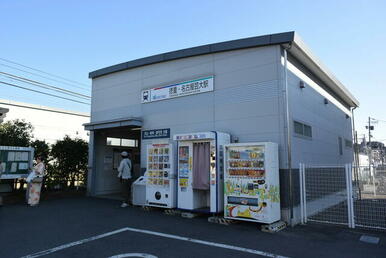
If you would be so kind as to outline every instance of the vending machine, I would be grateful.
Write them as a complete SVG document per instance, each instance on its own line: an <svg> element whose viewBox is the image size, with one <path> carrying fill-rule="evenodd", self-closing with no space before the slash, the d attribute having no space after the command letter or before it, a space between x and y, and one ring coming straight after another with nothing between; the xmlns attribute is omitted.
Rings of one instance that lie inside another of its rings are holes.
<svg viewBox="0 0 386 258"><path fill-rule="evenodd" d="M173 136L178 143L178 159L177 157L178 167L177 206L180 209L201 212L218 213L223 211L223 145L230 143L230 134L219 132L201 132L197 133L179 134Z"/></svg>
<svg viewBox="0 0 386 258"><path fill-rule="evenodd" d="M176 208L176 174L174 168L172 145L167 143L165 144L151 144L147 145L147 170L145 175L146 179L146 205L151 206L167 208Z"/></svg>
<svg viewBox="0 0 386 258"><path fill-rule="evenodd" d="M269 142L263 142L261 143L251 143L229 144L224 147L225 156L224 163L225 167L224 188L224 217L226 218L264 223L269 224L280 220L280 204L279 179L278 144Z"/></svg>

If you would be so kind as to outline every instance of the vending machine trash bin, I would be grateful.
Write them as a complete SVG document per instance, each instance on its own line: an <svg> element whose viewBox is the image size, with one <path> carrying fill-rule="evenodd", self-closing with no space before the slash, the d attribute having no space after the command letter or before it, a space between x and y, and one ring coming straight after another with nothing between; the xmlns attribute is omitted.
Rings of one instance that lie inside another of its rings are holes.
<svg viewBox="0 0 386 258"><path fill-rule="evenodd" d="M146 201L146 181L144 176L140 176L132 185L132 201L133 205L141 206L145 205Z"/></svg>

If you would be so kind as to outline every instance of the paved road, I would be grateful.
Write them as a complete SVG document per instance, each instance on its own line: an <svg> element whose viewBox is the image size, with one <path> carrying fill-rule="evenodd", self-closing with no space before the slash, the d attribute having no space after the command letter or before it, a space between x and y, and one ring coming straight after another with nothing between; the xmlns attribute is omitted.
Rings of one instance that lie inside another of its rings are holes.
<svg viewBox="0 0 386 258"><path fill-rule="evenodd" d="M386 233L351 230L344 228L312 225L295 227L273 234L266 233L259 231L257 225L252 223L241 223L229 226L208 223L206 218L202 217L191 219L165 215L160 211L147 212L138 207L121 209L118 201L83 197L52 200L42 202L39 207L29 207L21 204L4 206L0 208L0 257L4 258L13 257L20 257L61 246L62 249L49 253L44 257L109 257L115 255L127 253L144 253L159 257L262 257L273 254L291 257L385 257L386 251ZM378 236L381 240L377 245L360 242L359 238L364 234ZM109 232L114 232L95 240L89 238ZM89 239L84 243L78 243L74 246L65 246L83 239ZM259 251L256 253L246 252L243 248ZM190 239L203 240L198 242Z"/></svg>

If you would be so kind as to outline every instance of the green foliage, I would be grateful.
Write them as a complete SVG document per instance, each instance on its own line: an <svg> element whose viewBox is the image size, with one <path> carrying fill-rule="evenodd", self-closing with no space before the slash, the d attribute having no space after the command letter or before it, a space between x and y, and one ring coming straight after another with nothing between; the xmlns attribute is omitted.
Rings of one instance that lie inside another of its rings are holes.
<svg viewBox="0 0 386 258"><path fill-rule="evenodd" d="M40 156L41 156L44 158L45 162L48 160L50 153L50 148L48 144L43 140L44 141L39 140L35 140L31 142L30 146L34 148L35 150L35 157Z"/></svg>
<svg viewBox="0 0 386 258"><path fill-rule="evenodd" d="M0 144L4 146L11 146L28 147L32 140L33 136L32 131L33 133L33 128L32 124L27 122L23 120L16 119L16 120L6 122L0 124Z"/></svg>
<svg viewBox="0 0 386 258"><path fill-rule="evenodd" d="M68 182L70 183L70 187L75 187L75 181L81 181L85 186L88 156L88 143L81 139L72 139L68 136L66 136L61 140L57 141L51 148L45 141L37 140L33 140L33 126L29 123L23 120L14 120L0 124L0 145L7 146L15 146L26 147L30 146L35 148L35 156L42 156L45 160L46 170L47 174L45 178L45 186L49 189L64 189L68 188Z"/></svg>
<svg viewBox="0 0 386 258"><path fill-rule="evenodd" d="M84 140L76 138L77 139L72 139L68 136L65 136L63 140L59 140L53 145L51 150L51 154L53 161L53 176L58 177L62 180L69 182L71 187L74 187L75 180L80 180L84 182L86 174L87 167L88 153L88 144Z"/></svg>

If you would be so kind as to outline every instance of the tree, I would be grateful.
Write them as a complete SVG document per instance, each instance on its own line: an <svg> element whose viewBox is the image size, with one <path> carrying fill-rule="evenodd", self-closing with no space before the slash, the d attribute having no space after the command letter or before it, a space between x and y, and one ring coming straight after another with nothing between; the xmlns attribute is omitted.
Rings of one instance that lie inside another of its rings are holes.
<svg viewBox="0 0 386 258"><path fill-rule="evenodd" d="M68 136L65 136L63 140L59 140L52 146L51 151L51 155L53 159L53 163L55 174L56 172L64 182L70 182L70 187L75 187L75 180L80 180L85 183L86 174L88 157L88 144L83 140L78 138L72 139Z"/></svg>
<svg viewBox="0 0 386 258"><path fill-rule="evenodd" d="M31 142L30 146L34 148L35 150L35 156L41 156L45 159L43 160L48 160L50 153L50 149L49 145L44 141L46 140L40 141L42 140L35 140Z"/></svg>
<svg viewBox="0 0 386 258"><path fill-rule="evenodd" d="M32 131L33 133L33 128L32 124L23 120L16 119L16 120L9 121L0 124L0 141L1 145L6 146L11 146L28 147L32 140L33 136Z"/></svg>

